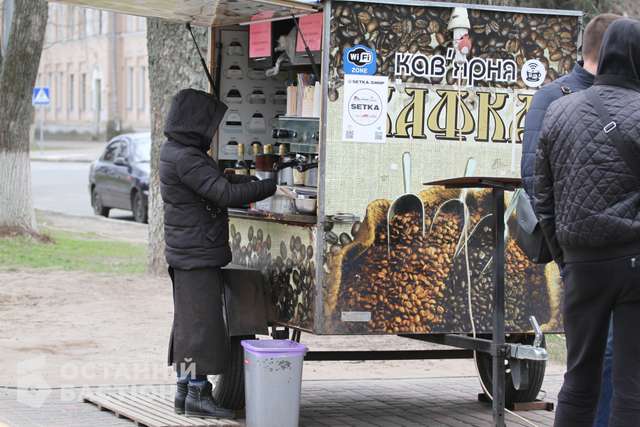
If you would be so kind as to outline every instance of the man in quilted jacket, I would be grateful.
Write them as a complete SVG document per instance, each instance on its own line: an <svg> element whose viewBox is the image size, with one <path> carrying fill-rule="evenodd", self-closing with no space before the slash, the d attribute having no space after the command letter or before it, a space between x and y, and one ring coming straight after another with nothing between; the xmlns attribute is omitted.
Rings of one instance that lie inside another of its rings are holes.
<svg viewBox="0 0 640 427"><path fill-rule="evenodd" d="M523 153L521 163L521 174L525 191L533 203L533 188L535 156L544 116L551 103L563 96L592 87L598 64L600 49L605 31L612 22L621 17L620 15L605 13L593 17L584 30L582 52L583 60L575 64L572 72L546 85L536 92L533 98L531 106L526 116L523 140ZM607 427L610 410L610 404L612 392L611 382L612 354L612 331L610 331L605 356L601 390L596 420L593 427Z"/></svg>
<svg viewBox="0 0 640 427"><path fill-rule="evenodd" d="M593 87L555 101L546 113L536 154L534 188L534 208L555 259L564 269L565 299L563 309L567 346L567 370L559 396L555 422L558 427L591 426L596 413L609 320L613 316L613 398L609 426L614 427L638 426L640 421L640 342L637 331L640 320L640 172L636 166L640 160L640 21L623 18L612 23L605 34ZM600 100L611 121L601 119L594 96ZM612 135L613 126L621 137L619 141Z"/></svg>
<svg viewBox="0 0 640 427"><path fill-rule="evenodd" d="M545 85L536 92L526 116L523 140L523 153L521 161L521 173L524 191L533 199L533 188L535 155L544 116L551 103L565 95L586 89L592 86L597 68L603 35L610 24L621 16L607 13L596 16L589 23L584 30L582 52L583 61L576 63L570 73L550 83Z"/></svg>

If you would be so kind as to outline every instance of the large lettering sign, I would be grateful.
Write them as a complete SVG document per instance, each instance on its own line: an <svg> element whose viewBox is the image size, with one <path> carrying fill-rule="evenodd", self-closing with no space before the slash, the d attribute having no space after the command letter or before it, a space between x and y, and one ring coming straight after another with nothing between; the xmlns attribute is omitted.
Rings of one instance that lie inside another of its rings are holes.
<svg viewBox="0 0 640 427"><path fill-rule="evenodd" d="M505 143L509 142L522 143L522 136L524 129L524 117L530 107L534 91L505 89L457 87L446 85L400 85L388 87L387 138L408 138L420 140Z"/></svg>

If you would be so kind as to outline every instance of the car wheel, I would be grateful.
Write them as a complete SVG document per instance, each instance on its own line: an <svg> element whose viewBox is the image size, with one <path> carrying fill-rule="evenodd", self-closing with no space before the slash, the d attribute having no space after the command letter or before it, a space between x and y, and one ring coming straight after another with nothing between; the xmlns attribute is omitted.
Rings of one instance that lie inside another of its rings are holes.
<svg viewBox="0 0 640 427"><path fill-rule="evenodd" d="M91 200L92 205L95 215L99 215L104 217L108 217L110 208L104 206L101 197L97 191L95 187L92 189Z"/></svg>
<svg viewBox="0 0 640 427"><path fill-rule="evenodd" d="M239 410L244 408L245 404L244 361L244 350L240 343L244 339L255 339L255 336L235 336L231 338L228 358L226 368L223 374L218 375L213 392L213 396L216 403L224 408Z"/></svg>
<svg viewBox="0 0 640 427"><path fill-rule="evenodd" d="M143 196L139 190L133 193L132 204L133 215L136 222L147 223L148 215L146 203Z"/></svg>
<svg viewBox="0 0 640 427"><path fill-rule="evenodd" d="M535 401L541 389L546 368L546 361L522 361L528 365L528 388L519 391L515 388L512 376L510 363L506 360L505 365L505 404L510 407L514 403ZM481 379L490 393L493 393L493 364L492 357L486 353L478 352L476 362ZM507 342L513 342L531 345L534 341L534 335L528 334L512 339L507 339ZM544 338L541 345L544 349L546 345Z"/></svg>

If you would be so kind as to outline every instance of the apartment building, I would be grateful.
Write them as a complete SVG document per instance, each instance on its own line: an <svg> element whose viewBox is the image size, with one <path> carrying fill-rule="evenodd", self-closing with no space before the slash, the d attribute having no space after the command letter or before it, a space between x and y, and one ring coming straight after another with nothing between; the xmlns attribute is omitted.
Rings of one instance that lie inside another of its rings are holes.
<svg viewBox="0 0 640 427"><path fill-rule="evenodd" d="M148 130L150 125L149 86L148 80L146 34L146 19L52 2L49 6L49 17L45 41L36 85L50 87L51 101L49 107L44 107L44 128L47 133L64 137L76 134L98 138L118 132ZM37 116L43 111L36 111Z"/></svg>

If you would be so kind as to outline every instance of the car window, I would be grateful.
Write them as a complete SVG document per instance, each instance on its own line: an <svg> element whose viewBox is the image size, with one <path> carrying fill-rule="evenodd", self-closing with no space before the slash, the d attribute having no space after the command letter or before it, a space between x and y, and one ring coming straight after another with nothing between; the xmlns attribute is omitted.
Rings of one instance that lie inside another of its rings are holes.
<svg viewBox="0 0 640 427"><path fill-rule="evenodd" d="M119 147L119 148L115 155L116 158L120 157L126 159L127 159L128 155L128 143L125 141L121 141Z"/></svg>
<svg viewBox="0 0 640 427"><path fill-rule="evenodd" d="M150 162L150 157L151 143L150 139L141 139L143 138L134 140L130 145L131 149L131 156L134 162Z"/></svg>
<svg viewBox="0 0 640 427"><path fill-rule="evenodd" d="M102 160L105 161L109 162L113 162L120 148L121 142L122 141L114 141L108 145L102 157Z"/></svg>

